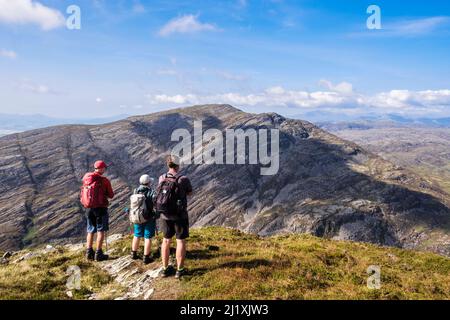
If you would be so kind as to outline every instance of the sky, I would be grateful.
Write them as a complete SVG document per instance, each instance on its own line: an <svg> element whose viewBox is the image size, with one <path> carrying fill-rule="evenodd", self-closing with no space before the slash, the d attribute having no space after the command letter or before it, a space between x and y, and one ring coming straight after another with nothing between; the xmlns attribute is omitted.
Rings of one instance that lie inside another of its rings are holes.
<svg viewBox="0 0 450 320"><path fill-rule="evenodd" d="M438 0L419 1L385 0L294 0L162 1L126 0L0 0L0 113L23 114L42 114L54 117L98 118L124 114L145 114L170 108L210 103L226 103L250 112L276 112L286 116L311 117L321 115L333 120L345 116L358 116L396 114L413 117L450 117L450 2ZM367 13L369 5L377 5L380 10L381 29L369 29L366 22L373 12ZM80 29L71 29L66 26L72 12L66 12L71 4L80 8Z"/></svg>

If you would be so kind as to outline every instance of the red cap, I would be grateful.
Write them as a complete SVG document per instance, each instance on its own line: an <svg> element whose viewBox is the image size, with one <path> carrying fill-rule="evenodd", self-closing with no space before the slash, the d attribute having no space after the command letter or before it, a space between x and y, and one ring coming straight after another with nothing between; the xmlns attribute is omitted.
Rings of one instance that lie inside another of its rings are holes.
<svg viewBox="0 0 450 320"><path fill-rule="evenodd" d="M97 161L96 161L94 165L95 170L96 169L107 168L107 166L105 162L101 160Z"/></svg>

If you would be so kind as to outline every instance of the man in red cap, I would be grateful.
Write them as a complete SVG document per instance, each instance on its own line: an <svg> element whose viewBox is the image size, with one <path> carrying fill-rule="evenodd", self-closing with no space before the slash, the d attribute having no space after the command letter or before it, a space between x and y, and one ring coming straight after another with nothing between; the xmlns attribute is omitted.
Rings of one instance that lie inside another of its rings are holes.
<svg viewBox="0 0 450 320"><path fill-rule="evenodd" d="M108 207L109 203L108 199L111 199L115 196L110 182L107 178L103 176L107 168L106 162L99 160L94 163L95 171L87 173L83 178L83 184L80 198L82 205L86 208L87 228L87 249L86 256L88 260L102 261L108 259L107 255L103 254L102 247L105 235L109 228L109 222ZM93 246L94 234L97 234L97 247L94 253Z"/></svg>

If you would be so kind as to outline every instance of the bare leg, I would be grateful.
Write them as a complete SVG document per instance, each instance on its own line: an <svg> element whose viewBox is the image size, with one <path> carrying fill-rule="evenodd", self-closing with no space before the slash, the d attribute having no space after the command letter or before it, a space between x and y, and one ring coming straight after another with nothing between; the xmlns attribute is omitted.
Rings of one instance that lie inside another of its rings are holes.
<svg viewBox="0 0 450 320"><path fill-rule="evenodd" d="M140 238L136 237L133 237L132 246L132 251L138 251L139 249Z"/></svg>
<svg viewBox="0 0 450 320"><path fill-rule="evenodd" d="M151 239L145 239L144 244L144 255L150 255L151 251Z"/></svg>
<svg viewBox="0 0 450 320"><path fill-rule="evenodd" d="M165 268L167 268L169 263L170 247L170 243L171 239L168 239L164 238L162 243L162 247L161 251L163 266Z"/></svg>
<svg viewBox="0 0 450 320"><path fill-rule="evenodd" d="M94 233L87 233L86 244L87 249L91 249L93 245Z"/></svg>
<svg viewBox="0 0 450 320"><path fill-rule="evenodd" d="M101 250L102 248L103 243L104 239L105 233L106 232L100 231L97 233L97 250Z"/></svg>
<svg viewBox="0 0 450 320"><path fill-rule="evenodd" d="M177 238L176 258L177 260L177 266L179 270L183 268L184 267L184 263L186 252L186 240L178 240Z"/></svg>

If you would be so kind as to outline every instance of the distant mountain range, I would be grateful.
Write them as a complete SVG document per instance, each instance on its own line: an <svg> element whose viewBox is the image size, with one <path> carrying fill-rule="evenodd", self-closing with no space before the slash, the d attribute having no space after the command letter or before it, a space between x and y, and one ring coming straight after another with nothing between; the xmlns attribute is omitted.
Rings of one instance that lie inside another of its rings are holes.
<svg viewBox="0 0 450 320"><path fill-rule="evenodd" d="M338 115L314 111L301 115L292 116L293 118L300 119L304 119L312 122L324 128L343 129L356 129L359 127L362 129L366 129L375 127L398 126L409 126L432 127L443 127L450 128L450 117L437 118L417 117L408 117L396 114L377 115L373 114L359 117L348 116L344 114Z"/></svg>
<svg viewBox="0 0 450 320"><path fill-rule="evenodd" d="M35 129L58 125L73 124L82 124L91 125L107 123L126 118L129 115L120 115L102 118L72 118L74 119L66 118L54 118L39 114L30 115L10 114L6 114L0 113L0 136Z"/></svg>

